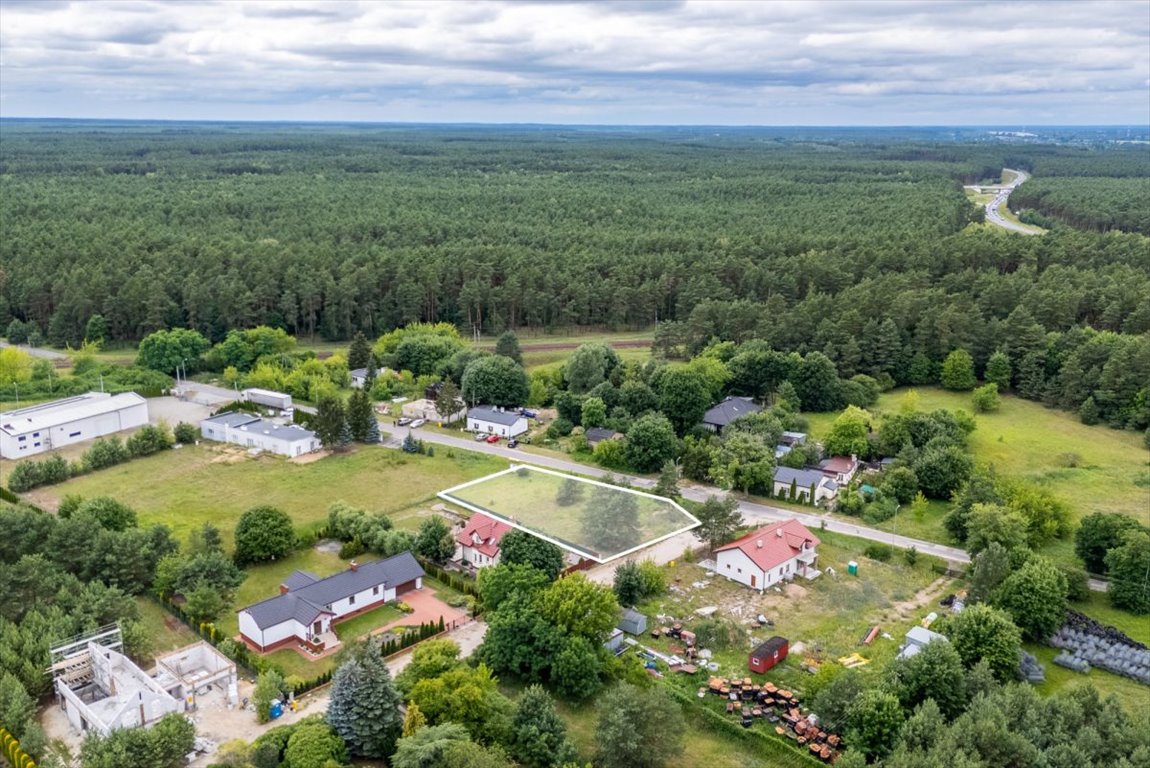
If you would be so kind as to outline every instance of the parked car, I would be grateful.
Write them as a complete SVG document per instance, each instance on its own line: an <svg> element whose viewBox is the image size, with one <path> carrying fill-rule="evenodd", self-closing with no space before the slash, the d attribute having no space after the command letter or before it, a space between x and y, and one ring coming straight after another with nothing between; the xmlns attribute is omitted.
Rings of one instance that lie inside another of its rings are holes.
<svg viewBox="0 0 1150 768"><path fill-rule="evenodd" d="M482 442L487 441L488 435L481 433L477 433L473 439L477 442Z"/></svg>
<svg viewBox="0 0 1150 768"><path fill-rule="evenodd" d="M412 423L413 419L406 417L402 417L396 422L397 426L403 427L408 425Z"/></svg>
<svg viewBox="0 0 1150 768"><path fill-rule="evenodd" d="M498 443L500 439L499 435L493 434L486 438L486 443L493 444Z"/></svg>
<svg viewBox="0 0 1150 768"><path fill-rule="evenodd" d="M537 413L533 411L526 409L521 409L519 414L526 418L533 419L537 417Z"/></svg>
<svg viewBox="0 0 1150 768"><path fill-rule="evenodd" d="M508 443L508 447L511 448L515 448L519 445L519 441L515 439L511 439Z"/></svg>
<svg viewBox="0 0 1150 768"><path fill-rule="evenodd" d="M427 423L425 419L416 419L410 423L410 427L413 429L421 427Z"/></svg>

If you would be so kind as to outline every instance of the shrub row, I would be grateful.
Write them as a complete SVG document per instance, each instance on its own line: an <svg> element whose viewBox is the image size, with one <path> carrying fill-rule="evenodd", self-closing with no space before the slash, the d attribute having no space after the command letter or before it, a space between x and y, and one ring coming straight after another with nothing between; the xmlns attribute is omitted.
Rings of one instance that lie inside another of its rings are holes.
<svg viewBox="0 0 1150 768"><path fill-rule="evenodd" d="M60 454L54 454L44 459L22 461L13 469L8 481L8 488L17 493L22 493L40 486L60 483L74 477L127 462L131 459L146 456L171 448L174 439L166 427L147 425L130 436L126 443L117 436L98 438L78 461L69 463Z"/></svg>
<svg viewBox="0 0 1150 768"><path fill-rule="evenodd" d="M4 727L0 725L0 752L12 768L36 768L36 764L32 757L22 749L18 740Z"/></svg>
<svg viewBox="0 0 1150 768"><path fill-rule="evenodd" d="M437 564L423 558L418 558L421 565L427 573L456 591L478 598L479 592L476 581L465 578L456 573L448 571Z"/></svg>
<svg viewBox="0 0 1150 768"><path fill-rule="evenodd" d="M445 622L442 616L438 622L422 622L419 628L405 631L399 638L386 640L381 646L381 655L386 658L422 641L446 631Z"/></svg>

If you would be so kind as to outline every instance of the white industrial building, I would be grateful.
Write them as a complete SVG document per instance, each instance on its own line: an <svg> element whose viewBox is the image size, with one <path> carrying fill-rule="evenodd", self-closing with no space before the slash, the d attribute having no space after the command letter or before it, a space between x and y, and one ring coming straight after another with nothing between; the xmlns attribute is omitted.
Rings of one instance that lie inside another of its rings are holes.
<svg viewBox="0 0 1150 768"><path fill-rule="evenodd" d="M89 393L11 411L0 413L0 457L12 459L26 457L87 440L146 425L149 420L147 401L135 392L114 395L98 392Z"/></svg>
<svg viewBox="0 0 1150 768"><path fill-rule="evenodd" d="M280 425L250 413L237 411L220 414L201 421L201 434L206 439L221 442L225 442L251 449L260 450L289 457L294 457L317 450L322 446L314 432L294 424Z"/></svg>

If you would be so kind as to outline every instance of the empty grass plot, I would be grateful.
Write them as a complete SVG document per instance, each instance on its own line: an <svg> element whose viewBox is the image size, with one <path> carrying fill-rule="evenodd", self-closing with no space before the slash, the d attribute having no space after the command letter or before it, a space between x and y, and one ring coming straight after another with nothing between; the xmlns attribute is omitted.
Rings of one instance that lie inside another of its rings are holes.
<svg viewBox="0 0 1150 768"><path fill-rule="evenodd" d="M517 466L501 472L445 490L438 495L445 500L475 512L482 512L553 543L574 554L602 563L631 553L662 540L694 528L700 523L682 507L669 499L592 480L571 476L532 466Z"/></svg>

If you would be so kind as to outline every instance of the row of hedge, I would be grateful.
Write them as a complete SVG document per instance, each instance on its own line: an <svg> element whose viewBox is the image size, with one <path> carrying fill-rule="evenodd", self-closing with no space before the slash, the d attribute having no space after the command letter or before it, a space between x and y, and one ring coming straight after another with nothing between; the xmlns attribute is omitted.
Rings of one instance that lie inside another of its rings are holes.
<svg viewBox="0 0 1150 768"><path fill-rule="evenodd" d="M127 462L132 459L147 456L171 448L173 444L173 437L166 427L147 425L130 436L126 442L115 436L98 438L83 455L79 461L69 462L57 453L40 460L27 460L16 465L8 478L8 486L13 492L22 493L40 486L60 483L74 477Z"/></svg>
<svg viewBox="0 0 1150 768"><path fill-rule="evenodd" d="M406 631L398 638L388 640L381 644L381 655L386 658L398 653L416 644L446 631L445 620L441 615L439 622L422 622L418 630L412 629Z"/></svg>
<svg viewBox="0 0 1150 768"><path fill-rule="evenodd" d="M429 574L449 587L459 592L478 598L479 594L478 586L476 581L465 578L454 572L448 571L434 562L419 557L420 564Z"/></svg>
<svg viewBox="0 0 1150 768"><path fill-rule="evenodd" d="M36 768L36 764L33 758L23 750L18 740L4 727L0 725L0 753L7 760L7 764L13 768Z"/></svg>
<svg viewBox="0 0 1150 768"><path fill-rule="evenodd" d="M802 751L789 741L778 736L773 732L754 727L744 728L740 723L709 707L699 704L695 698L674 685L664 685L665 689L687 710L693 724L702 726L721 736L728 736L752 744L763 756L771 758L771 764L783 768L806 768L810 766L824 766L822 762Z"/></svg>

